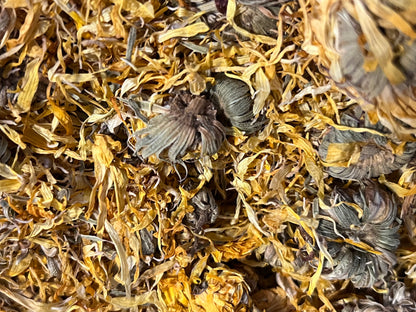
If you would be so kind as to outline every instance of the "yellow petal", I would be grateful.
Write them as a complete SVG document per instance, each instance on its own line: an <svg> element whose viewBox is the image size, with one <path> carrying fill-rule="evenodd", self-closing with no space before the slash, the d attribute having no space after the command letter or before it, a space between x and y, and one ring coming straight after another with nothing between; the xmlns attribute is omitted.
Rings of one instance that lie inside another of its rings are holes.
<svg viewBox="0 0 416 312"><path fill-rule="evenodd" d="M17 101L17 105L19 109L23 112L29 112L33 98L37 90L39 81L39 67L42 61L43 60L39 58L35 58L29 63L27 65L24 78L23 79L23 88L18 97Z"/></svg>

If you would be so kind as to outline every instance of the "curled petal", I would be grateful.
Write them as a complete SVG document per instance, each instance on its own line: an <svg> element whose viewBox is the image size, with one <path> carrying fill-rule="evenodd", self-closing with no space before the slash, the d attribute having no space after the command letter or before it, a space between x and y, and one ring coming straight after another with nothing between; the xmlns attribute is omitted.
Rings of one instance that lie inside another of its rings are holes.
<svg viewBox="0 0 416 312"><path fill-rule="evenodd" d="M222 144L225 138L225 135L223 129L222 124L217 121L210 125L203 121L201 121L201 125L198 129L201 135L201 150L202 154L213 155L218 151Z"/></svg>

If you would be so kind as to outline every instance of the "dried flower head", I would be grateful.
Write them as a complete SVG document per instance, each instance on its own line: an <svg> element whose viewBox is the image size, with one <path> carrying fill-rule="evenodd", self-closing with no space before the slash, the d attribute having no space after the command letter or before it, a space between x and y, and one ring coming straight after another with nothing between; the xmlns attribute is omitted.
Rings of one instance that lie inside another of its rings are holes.
<svg viewBox="0 0 416 312"><path fill-rule="evenodd" d="M385 294L382 303L377 302L374 298L359 299L352 303L347 304L342 308L342 312L394 312L398 311L403 312L410 312L416 310L416 303L407 290L404 284L400 282L396 282L389 287L389 292Z"/></svg>
<svg viewBox="0 0 416 312"><path fill-rule="evenodd" d="M236 79L229 78L224 75L218 75L216 78L216 84L210 91L212 100L216 103L219 109L225 116L230 121L231 125L249 134L258 130L263 126L264 122L255 118L253 111L253 100L251 97L249 87L243 82Z"/></svg>
<svg viewBox="0 0 416 312"><path fill-rule="evenodd" d="M218 206L210 189L206 187L204 187L190 199L189 204L194 207L194 211L186 214L186 222L191 228L193 230L198 233L201 231L204 225L214 223L218 216Z"/></svg>
<svg viewBox="0 0 416 312"><path fill-rule="evenodd" d="M185 93L181 93L173 98L170 104L169 113L159 115L151 119L146 128L140 130L135 133L136 139L136 152L141 151L142 156L146 158L153 154L160 158L161 153L167 151L167 159L173 163L178 162L188 149L195 148L200 144L201 155L211 155L217 152L225 138L225 136L222 124L216 120L216 111L211 102L200 96L195 96ZM164 160L166 155L161 155Z"/></svg>
<svg viewBox="0 0 416 312"><path fill-rule="evenodd" d="M272 1L262 0L243 0L237 2L237 10L234 18L237 25L242 28L253 34L275 36L277 31L276 24L278 14L283 3L290 1L288 0L276 0ZM192 4L196 5L199 10L207 12L208 23L213 27L218 21L218 17L220 18L227 14L227 10L228 0L190 0ZM227 33L232 32L230 28L226 28L225 32Z"/></svg>
<svg viewBox="0 0 416 312"><path fill-rule="evenodd" d="M332 208L322 210L323 216L319 223L318 233L326 239L327 250L335 262L332 269L327 262L323 277L330 280L339 279L350 279L356 287L372 287L375 283L384 279L395 262L395 258L393 253L399 244L398 227L396 220L397 205L393 197L376 184L370 181L366 181L357 192L335 189L332 194L333 201ZM362 216L358 214L362 209Z"/></svg>
<svg viewBox="0 0 416 312"><path fill-rule="evenodd" d="M416 53L415 30L416 22L406 1L383 0L376 3L370 0L336 0L329 3L319 0L319 4L313 5L312 28L318 40L322 45L322 60L329 69L330 76L365 106L366 110L375 111L384 125L397 134L403 136L416 133L416 99L415 95L416 83ZM413 128L407 130L405 124Z"/></svg>
<svg viewBox="0 0 416 312"><path fill-rule="evenodd" d="M281 4L275 2L275 5L270 5L266 8L260 4L261 5L241 5L237 11L235 18L236 24L248 31L255 34L272 36L276 36L277 30L276 25L277 19L271 18L271 16L278 16ZM265 14L267 11L267 15Z"/></svg>
<svg viewBox="0 0 416 312"><path fill-rule="evenodd" d="M401 154L393 150L393 146L389 142L388 137L367 132L360 132L352 130L339 130L335 128L331 128L325 135L319 148L319 154L322 160L330 165L327 172L334 177L347 180L361 180L367 178L377 177L383 174L388 174L406 165L412 158L416 151L416 142L410 142L406 143ZM353 128L363 128L372 129L387 134L388 130L379 123L375 124L370 123L367 116L357 104L346 111L341 116L341 124ZM401 143L395 140L393 144L397 145ZM338 164L343 162L344 166Z"/></svg>

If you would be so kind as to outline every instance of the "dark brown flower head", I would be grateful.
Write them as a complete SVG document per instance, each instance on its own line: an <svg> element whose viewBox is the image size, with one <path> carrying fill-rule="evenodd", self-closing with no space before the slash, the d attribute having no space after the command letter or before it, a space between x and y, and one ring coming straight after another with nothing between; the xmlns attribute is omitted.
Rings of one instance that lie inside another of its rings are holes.
<svg viewBox="0 0 416 312"><path fill-rule="evenodd" d="M376 184L367 180L356 192L351 189L347 191L335 189L332 194L333 201L331 209L322 209L322 213L325 217L320 220L318 232L326 241L328 251L334 261L334 268L330 268L329 264L323 277L331 280L336 279L350 279L356 287L372 287L375 283L384 279L395 262L393 253L399 244L398 225L396 220L397 206L394 198ZM362 216L357 212L362 209Z"/></svg>
<svg viewBox="0 0 416 312"><path fill-rule="evenodd" d="M352 130L339 130L332 127L326 135L325 135L319 148L319 154L322 160L330 165L333 163L343 163L344 166L334 165L328 167L328 173L334 177L346 180L361 180L367 178L377 177L383 174L388 174L406 165L411 159L415 153L416 149L416 142L410 142L406 143L402 154L395 153L392 147L389 143L389 137L366 132L360 132ZM389 131L379 123L375 124L370 123L367 116L358 105L355 105L341 115L341 124L353 128L363 128L372 129L387 134ZM401 144L396 139L393 144Z"/></svg>
<svg viewBox="0 0 416 312"><path fill-rule="evenodd" d="M170 104L170 109L169 113L159 115L151 119L146 128L140 130L135 133L136 139L136 152L141 151L142 156L146 158L153 154L160 158L161 153L167 153L167 159L173 163L178 162L181 157L191 148L195 148L200 144L201 155L211 155L217 152L225 138L225 136L222 124L216 120L216 111L211 102L200 96L193 96L186 93L182 93L174 97ZM166 155L161 156L165 159Z"/></svg>
<svg viewBox="0 0 416 312"><path fill-rule="evenodd" d="M229 78L224 75L218 75L216 78L216 84L211 90L211 97L215 103L216 103L220 110L230 122L232 126L234 126L240 130L250 134L260 129L264 124L264 122L260 120L256 120L253 111L253 100L250 94L249 87L243 82L235 79Z"/></svg>

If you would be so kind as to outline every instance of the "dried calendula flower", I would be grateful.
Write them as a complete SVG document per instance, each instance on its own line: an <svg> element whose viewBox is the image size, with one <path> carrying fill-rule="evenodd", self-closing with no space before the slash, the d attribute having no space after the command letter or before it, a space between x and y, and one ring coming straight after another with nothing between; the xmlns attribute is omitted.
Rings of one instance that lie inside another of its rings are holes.
<svg viewBox="0 0 416 312"><path fill-rule="evenodd" d="M226 118L230 121L231 125L248 134L252 133L260 129L264 124L263 120L256 119L253 113L253 100L250 94L249 87L244 82L230 78L224 75L218 75L216 78L216 83L210 91L212 100L216 103L219 109L219 112L224 114Z"/></svg>
<svg viewBox="0 0 416 312"><path fill-rule="evenodd" d="M344 312L394 312L398 311L403 312L410 312L416 310L416 303L414 299L411 295L406 289L405 285L400 282L396 282L389 287L389 292L383 296L383 302L381 303L377 302L374 298L370 297L365 299L359 299L354 302L346 304L341 311Z"/></svg>
<svg viewBox="0 0 416 312"><path fill-rule="evenodd" d="M264 0L258 1L243 0L241 1L237 1L237 8L234 19L237 25L242 28L253 34L275 36L277 32L276 23L279 12L283 3L288 2L288 0L280 0L268 1ZM212 26L218 23L218 18L227 13L228 0L191 0L190 2L198 8L199 10L207 12L208 16L208 23ZM231 28L227 28L225 32L230 32Z"/></svg>
<svg viewBox="0 0 416 312"><path fill-rule="evenodd" d="M204 98L199 96L193 96L187 93L181 93L174 97L170 104L169 113L159 115L151 119L146 128L140 130L135 133L136 139L136 152L140 152L145 159L154 153L159 158L160 154L167 150L167 159L173 163L177 163L189 148L196 148L199 143L201 147L201 154L206 155L211 155L217 152L225 138L225 136L222 124L216 120L216 111L212 103ZM165 154L161 157L165 160Z"/></svg>
<svg viewBox="0 0 416 312"><path fill-rule="evenodd" d="M242 5L238 7L236 14L235 19L236 24L243 28L251 33L262 35L276 36L277 32L276 24L278 15L281 7L281 3L277 1L267 1L267 3L263 3L257 4L253 1L245 1L245 3L240 2ZM276 16L276 18L272 18L272 16ZM249 3L253 2L253 4Z"/></svg>
<svg viewBox="0 0 416 312"><path fill-rule="evenodd" d="M329 73L333 79L368 110L376 113L383 124L398 135L403 137L416 134L416 99L415 95L416 85L416 28L416 21L414 17L414 1L411 5L406 1L385 0L381 1L363 0L348 0L324 1L312 1L311 27L316 39L322 45L319 49L321 60L329 69ZM305 49L312 48L307 46L310 41L306 40ZM311 51L318 52L313 47Z"/></svg>
<svg viewBox="0 0 416 312"><path fill-rule="evenodd" d="M388 174L406 165L412 158L416 151L416 142L410 142L404 143L403 149L395 151L393 147L402 144L397 140L391 141L388 137L388 130L378 122L377 124L371 124L367 116L358 105L354 105L341 115L341 124L353 128L365 128L375 130L380 133L385 135L380 135L365 131L345 130L339 130L332 127L324 136L321 144L319 148L319 155L328 167L327 171L331 176L342 179L349 180L361 180L365 178L379 177L382 174Z"/></svg>
<svg viewBox="0 0 416 312"><path fill-rule="evenodd" d="M189 225L192 229L198 233L202 231L202 227L207 224L211 224L214 223L218 216L218 206L210 189L206 187L204 187L190 199L189 204L194 207L194 211L186 214L186 219L185 223Z"/></svg>
<svg viewBox="0 0 416 312"><path fill-rule="evenodd" d="M397 206L395 199L386 191L373 182L367 181L355 191L351 188L347 190L335 189L332 194L332 209L323 209L317 232L325 239L327 250L334 262L333 268L327 261L323 272L322 277L330 280L345 279L350 279L356 287L371 287L377 282L383 281L395 263L395 257L393 253L399 244L398 225L396 220Z"/></svg>

